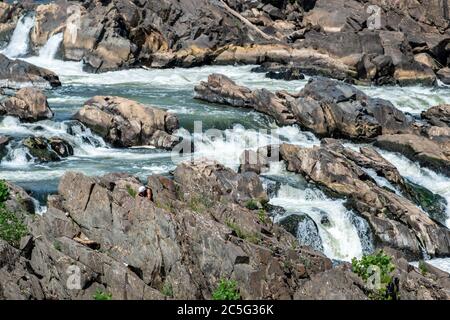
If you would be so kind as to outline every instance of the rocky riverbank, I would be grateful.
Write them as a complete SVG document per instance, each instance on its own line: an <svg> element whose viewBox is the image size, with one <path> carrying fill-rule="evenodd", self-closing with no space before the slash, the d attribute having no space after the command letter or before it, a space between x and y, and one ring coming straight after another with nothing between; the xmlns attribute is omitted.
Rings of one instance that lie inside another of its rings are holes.
<svg viewBox="0 0 450 320"><path fill-rule="evenodd" d="M134 191L142 182L127 174L111 174L101 177L90 177L68 171L61 180L58 194L48 198L48 211L42 216L33 215L26 206L28 196L19 188L9 185L10 194L5 204L20 216L27 230L15 247L1 239L0 297L8 299L90 299L99 291L118 299L209 299L221 279L233 279L237 283L240 296L244 299L367 299L370 292L365 283L352 272L348 264L333 268L331 261L320 253L307 247L299 246L294 236L268 220L264 206L268 198L256 173L248 172L239 174L217 163L206 161L179 164L172 177L150 176L146 183L153 191L153 201L136 196ZM437 271L424 274L408 264L399 252L392 251L395 256L396 273L400 279L400 296L405 299L448 299L448 281ZM70 287L74 278L79 275L79 288ZM261 209L249 207L249 201L259 205Z"/></svg>
<svg viewBox="0 0 450 320"><path fill-rule="evenodd" d="M86 70L100 72L141 66L159 68L176 67L190 67L208 64L259 64L267 62L279 62L288 73L297 72L313 75L321 75L360 83L395 84L405 85L415 83L433 85L437 78L448 83L447 65L449 54L447 45L450 39L445 4L436 0L412 4L408 1L397 1L393 4L382 1L337 0L295 1L241 1L225 0L144 1L137 2L116 0L106 2L95 0L75 2L58 0L51 3L35 7L35 23L31 37L31 45L36 50L44 45L52 35L63 33L64 37L60 55L67 60L84 61ZM0 15L0 29L3 40L9 38L19 17L31 9L17 5L2 4Z"/></svg>

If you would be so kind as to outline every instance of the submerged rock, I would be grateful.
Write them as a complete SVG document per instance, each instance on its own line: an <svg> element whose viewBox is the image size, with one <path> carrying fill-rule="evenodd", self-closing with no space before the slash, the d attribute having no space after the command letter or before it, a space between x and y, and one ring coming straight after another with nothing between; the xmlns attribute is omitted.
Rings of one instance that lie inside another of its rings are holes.
<svg viewBox="0 0 450 320"><path fill-rule="evenodd" d="M281 80L291 81L296 80L301 80L306 78L301 72L301 68L291 65L284 65L276 63L263 63L262 65L251 70L252 72L265 73L266 78Z"/></svg>
<svg viewBox="0 0 450 320"><path fill-rule="evenodd" d="M148 145L166 149L171 149L176 145L181 142L181 138L172 134L178 127L178 120L176 116L161 109L144 105L128 99L112 96L96 96L86 102L82 108L74 115L74 119L81 122L114 146L119 147L126 147Z"/></svg>
<svg viewBox="0 0 450 320"><path fill-rule="evenodd" d="M319 234L318 228L315 222L310 217L305 214L292 214L280 220L279 224L299 240L300 245L308 246L317 251L323 252L323 247L322 240Z"/></svg>
<svg viewBox="0 0 450 320"><path fill-rule="evenodd" d="M14 96L5 100L0 103L0 115L5 115L18 117L20 120L27 121L35 121L47 119L51 119L53 117L53 113L48 104L47 99L43 92L41 90L34 88L22 88Z"/></svg>
<svg viewBox="0 0 450 320"><path fill-rule="evenodd" d="M28 149L29 153L39 161L46 162L54 161L58 161L66 157L73 155L73 147L66 141L62 139L56 137L49 139L42 137L30 137L23 140L22 144Z"/></svg>
<svg viewBox="0 0 450 320"><path fill-rule="evenodd" d="M57 75L51 71L43 68L38 67L22 60L12 60L0 53L0 87L18 89L25 87L30 87L30 86L42 88L49 88L61 86L61 83Z"/></svg>

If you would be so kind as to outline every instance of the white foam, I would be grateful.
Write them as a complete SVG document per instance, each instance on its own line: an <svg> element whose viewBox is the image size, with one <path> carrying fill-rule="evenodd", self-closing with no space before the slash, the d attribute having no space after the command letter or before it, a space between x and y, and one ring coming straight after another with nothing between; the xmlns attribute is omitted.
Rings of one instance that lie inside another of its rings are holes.
<svg viewBox="0 0 450 320"><path fill-rule="evenodd" d="M399 154L379 149L377 149L378 152L398 169L401 175L407 178L411 181L445 198L447 202L447 217L446 226L450 228L450 178L426 168L421 167L420 165Z"/></svg>
<svg viewBox="0 0 450 320"><path fill-rule="evenodd" d="M280 206L287 210L287 214L298 213L303 213L312 218L318 227L320 236L322 240L325 255L329 258L346 261L350 261L354 257L361 258L363 251L361 241L355 226L351 223L350 214L343 204L344 200L334 200L327 197L320 190L307 188L303 190L292 187L288 185L282 185L277 196L270 201L271 204ZM322 215L321 211L326 212L329 221L329 225L325 225L321 224ZM276 221L280 220L283 216L277 216Z"/></svg>

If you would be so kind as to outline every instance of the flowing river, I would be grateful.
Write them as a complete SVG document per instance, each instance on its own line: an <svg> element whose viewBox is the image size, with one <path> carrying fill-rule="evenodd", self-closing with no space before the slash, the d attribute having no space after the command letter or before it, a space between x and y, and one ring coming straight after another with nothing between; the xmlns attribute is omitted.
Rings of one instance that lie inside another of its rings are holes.
<svg viewBox="0 0 450 320"><path fill-rule="evenodd" d="M282 89L298 91L306 84L306 80L288 82L268 79L262 74L249 72L252 66L210 66L187 69L175 69L155 70L137 69L95 74L83 72L81 62L68 62L57 58L63 34L56 34L35 54L30 53L28 42L29 33L33 25L33 16L20 19L10 43L0 52L12 58L20 58L36 65L50 69L58 74L63 85L57 89L47 91L48 101L55 114L54 119L32 123L21 123L13 117L0 117L0 135L7 135L19 138L32 135L49 137L58 136L67 140L74 146L74 155L62 161L50 163L37 163L17 141L9 145L8 154L0 161L0 179L5 179L23 186L42 202L47 194L56 192L59 179L67 170L75 170L90 175L101 175L110 172L126 172L142 178L152 174L168 174L182 158L173 158L170 152L147 148L118 149L109 147L103 140L78 123L71 121L72 116L86 100L96 95L117 95L169 110L179 117L181 130L177 133L184 136L193 133L195 126L203 131L210 129L221 130L221 139L206 138L200 134L195 134L195 157L204 157L214 159L236 170L242 150L253 149L272 143L284 141L308 147L321 143L314 135L294 126L279 128L272 119L253 111L204 103L193 99L195 85L212 73L223 73L240 84L253 88ZM307 215L314 223L317 229L322 251L332 259L349 261L373 250L370 228L365 221L344 207L342 200L330 199L318 189L301 181L278 164L274 164L263 178L266 182L277 182L280 186L272 196L271 203L283 207L287 213L273 218L277 221L290 214ZM450 102L449 88L442 86L436 88L414 87L361 87L368 95L389 100L403 111L416 115L433 105ZM450 203L450 179L420 166L394 153L383 151L383 155L399 169L402 175L444 197ZM441 269L450 270L450 259L438 259L436 265ZM446 210L450 218L450 205ZM325 214L327 223L322 222ZM450 226L449 218L446 226Z"/></svg>

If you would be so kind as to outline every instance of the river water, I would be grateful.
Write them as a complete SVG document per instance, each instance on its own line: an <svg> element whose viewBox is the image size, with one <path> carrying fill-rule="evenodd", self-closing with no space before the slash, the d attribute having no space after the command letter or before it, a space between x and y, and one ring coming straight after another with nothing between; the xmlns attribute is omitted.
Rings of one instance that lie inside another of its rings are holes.
<svg viewBox="0 0 450 320"><path fill-rule="evenodd" d="M75 170L90 175L100 175L110 172L127 172L142 178L152 174L168 174L181 159L172 157L170 152L147 148L118 149L109 147L102 139L71 120L72 115L90 98L96 95L116 95L132 99L148 105L160 107L176 114L180 120L179 135L186 136L193 132L195 125L201 126L201 130L218 129L222 135L220 139L195 135L195 157L204 157L217 160L237 170L240 155L244 149L252 149L272 143L284 141L305 146L312 146L321 143L312 133L304 132L295 126L278 127L272 119L253 111L206 103L193 99L195 85L212 73L223 73L240 84L253 88L282 89L298 91L306 84L306 80L288 82L268 79L262 74L249 72L252 66L208 66L189 69L179 69L153 70L137 69L95 74L83 72L81 62L62 61L58 57L62 34L54 35L36 55L30 54L28 40L34 17L24 17L20 21L9 44L0 51L12 58L20 58L55 72L60 76L62 87L47 91L48 101L55 114L54 119L30 124L21 123L13 117L0 117L0 134L13 136L19 140L30 135L51 137L58 136L70 141L74 148L75 155L63 161L45 164L36 162L17 141L9 146L8 154L0 161L0 179L5 179L21 185L42 201L48 193L56 192L59 179L67 170ZM281 182L281 186L271 199L271 203L285 208L288 214L306 214L316 223L325 254L334 259L348 261L372 250L369 226L344 207L341 200L330 199L314 186L291 182L294 178L279 165L272 168L266 179ZM450 102L449 89L444 86L435 88L415 87L361 87L368 95L389 100L403 111L416 115L433 105ZM397 154L383 151L383 155L400 169L402 175L444 197L450 202L450 179L424 168ZM316 212L327 213L329 224L322 224ZM449 259L439 260L439 267L450 270ZM448 211L450 217L450 205Z"/></svg>

